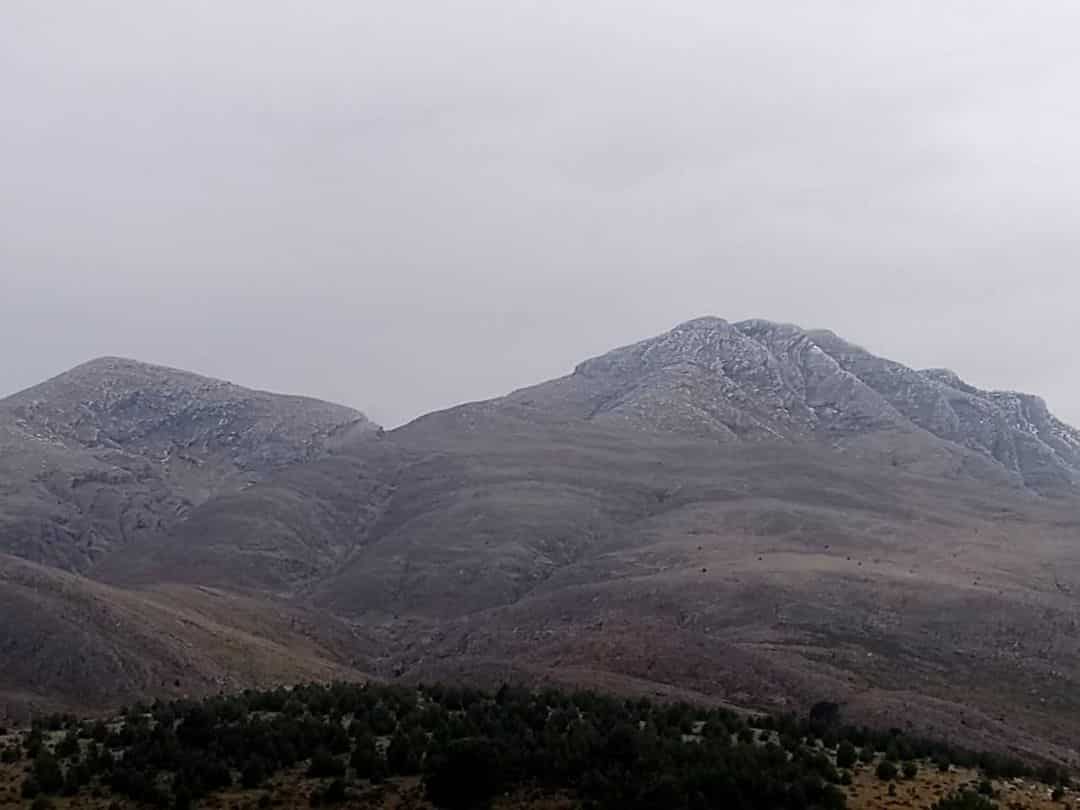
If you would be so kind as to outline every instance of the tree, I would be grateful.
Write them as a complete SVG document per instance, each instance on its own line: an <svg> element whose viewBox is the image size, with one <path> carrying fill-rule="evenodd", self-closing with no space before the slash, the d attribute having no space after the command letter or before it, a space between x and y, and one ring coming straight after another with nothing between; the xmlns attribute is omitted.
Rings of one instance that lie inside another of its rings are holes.
<svg viewBox="0 0 1080 810"><path fill-rule="evenodd" d="M918 773L918 766L916 762L909 760L904 763L902 767L904 778L910 780L915 778Z"/></svg>
<svg viewBox="0 0 1080 810"><path fill-rule="evenodd" d="M335 757L324 750L315 753L312 758L307 773L308 776L314 778L336 778L345 776L345 765Z"/></svg>
<svg viewBox="0 0 1080 810"><path fill-rule="evenodd" d="M76 757L80 752L80 747L78 733L73 730L67 732L56 746L56 756L61 759L66 759Z"/></svg>
<svg viewBox="0 0 1080 810"><path fill-rule="evenodd" d="M399 731L392 737L386 752L386 765L391 774L407 776L419 773L424 752L424 736L412 736Z"/></svg>
<svg viewBox="0 0 1080 810"><path fill-rule="evenodd" d="M21 794L24 799L35 799L41 792L41 788L34 776L30 775L23 780L21 787Z"/></svg>
<svg viewBox="0 0 1080 810"><path fill-rule="evenodd" d="M343 779L337 778L332 781L321 793L317 793L312 795L313 805L316 799L319 804L324 804L328 805L341 804L347 800L347 785Z"/></svg>
<svg viewBox="0 0 1080 810"><path fill-rule="evenodd" d="M812 707L809 714L809 724L812 731L818 736L822 736L824 732L838 724L840 719L840 705L830 701L822 701Z"/></svg>
<svg viewBox="0 0 1080 810"><path fill-rule="evenodd" d="M260 757L252 756L245 764L242 770L242 784L245 789L253 789L259 787L266 779L268 775L266 764Z"/></svg>
<svg viewBox="0 0 1080 810"><path fill-rule="evenodd" d="M43 750L34 760L32 768L33 776L42 792L48 794L55 794L60 792L64 785L64 775L56 758L48 752Z"/></svg>
<svg viewBox="0 0 1080 810"><path fill-rule="evenodd" d="M848 740L843 740L837 748L836 763L839 768L848 769L854 766L858 759L858 753L853 745Z"/></svg>
<svg viewBox="0 0 1080 810"><path fill-rule="evenodd" d="M896 778L898 772L897 767L892 761L885 759L878 766L876 772L877 777L883 781L890 781Z"/></svg>
<svg viewBox="0 0 1080 810"><path fill-rule="evenodd" d="M440 810L482 810L489 807L498 789L498 762L494 747L488 739L473 739L454 741L446 751L434 757L425 781L425 787L428 799Z"/></svg>
<svg viewBox="0 0 1080 810"><path fill-rule="evenodd" d="M386 764L378 749L374 736L366 735L357 738L350 760L350 764L358 778L380 781L386 769Z"/></svg>

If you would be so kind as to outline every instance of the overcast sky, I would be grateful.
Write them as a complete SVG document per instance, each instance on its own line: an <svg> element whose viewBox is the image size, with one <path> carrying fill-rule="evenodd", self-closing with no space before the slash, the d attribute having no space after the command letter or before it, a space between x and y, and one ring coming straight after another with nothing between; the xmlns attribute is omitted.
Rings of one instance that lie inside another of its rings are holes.
<svg viewBox="0 0 1080 810"><path fill-rule="evenodd" d="M950 366L976 384L1039 392L1059 414L1080 425L1077 325L1080 303L1080 3L926 0L717 1L553 0L83 1L4 0L0 16L0 394L14 391L96 355L117 354L181 367L259 387L316 395L354 405L389 427L433 408L494 395L569 371L580 359L656 333L695 316L762 317L824 328L912 366Z"/></svg>

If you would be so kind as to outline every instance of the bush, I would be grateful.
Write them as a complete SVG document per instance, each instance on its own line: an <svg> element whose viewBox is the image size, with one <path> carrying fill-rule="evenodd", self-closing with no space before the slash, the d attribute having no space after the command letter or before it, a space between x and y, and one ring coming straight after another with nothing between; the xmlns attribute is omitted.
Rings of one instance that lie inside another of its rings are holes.
<svg viewBox="0 0 1080 810"><path fill-rule="evenodd" d="M35 759L32 766L34 778L43 793L50 794L59 793L64 785L64 776L59 764L55 757L46 751L42 751Z"/></svg>
<svg viewBox="0 0 1080 810"><path fill-rule="evenodd" d="M425 780L425 788L428 799L441 810L475 810L488 807L498 790L497 774L499 769L495 750L488 740L468 739L455 742L442 754L435 758Z"/></svg>
<svg viewBox="0 0 1080 810"><path fill-rule="evenodd" d="M904 778L910 780L916 778L919 769L917 763L909 760L904 763L902 767Z"/></svg>
<svg viewBox="0 0 1080 810"><path fill-rule="evenodd" d="M34 799L41 793L41 789L36 779L32 776L27 776L23 781L21 787L21 794L24 799Z"/></svg>
<svg viewBox="0 0 1080 810"><path fill-rule="evenodd" d="M858 760L858 753L853 745L848 740L843 740L837 748L836 759L836 766L843 769L852 768Z"/></svg>
<svg viewBox="0 0 1080 810"><path fill-rule="evenodd" d="M309 767L307 771L307 775L312 778L338 778L345 776L345 768L344 764L332 755L325 751L319 751L312 758Z"/></svg>
<svg viewBox="0 0 1080 810"><path fill-rule="evenodd" d="M386 752L386 764L390 773L404 776L413 775L419 773L426 743L426 739L421 735L417 737L409 736L399 731L392 737Z"/></svg>
<svg viewBox="0 0 1080 810"><path fill-rule="evenodd" d="M996 810L996 806L984 796L971 791L963 791L952 794L932 805L932 810Z"/></svg>
<svg viewBox="0 0 1080 810"><path fill-rule="evenodd" d="M371 736L362 736L357 738L355 746L350 759L350 765L354 770L357 778L378 781L385 775L386 767L384 759L378 750L375 738Z"/></svg>
<svg viewBox="0 0 1080 810"><path fill-rule="evenodd" d="M322 802L326 804L338 804L346 801L347 797L346 783L340 778L330 783L322 794Z"/></svg>
<svg viewBox="0 0 1080 810"><path fill-rule="evenodd" d="M883 760L878 766L876 770L876 774L879 779L883 781L890 781L896 778L898 773L897 767L891 760Z"/></svg>
<svg viewBox="0 0 1080 810"><path fill-rule="evenodd" d="M80 752L79 738L77 732L73 731L69 731L56 746L56 756L61 759L66 759L76 757Z"/></svg>
<svg viewBox="0 0 1080 810"><path fill-rule="evenodd" d="M244 789L253 789L259 787L266 779L268 774L266 765L262 759L258 757L253 757L243 766L241 778Z"/></svg>

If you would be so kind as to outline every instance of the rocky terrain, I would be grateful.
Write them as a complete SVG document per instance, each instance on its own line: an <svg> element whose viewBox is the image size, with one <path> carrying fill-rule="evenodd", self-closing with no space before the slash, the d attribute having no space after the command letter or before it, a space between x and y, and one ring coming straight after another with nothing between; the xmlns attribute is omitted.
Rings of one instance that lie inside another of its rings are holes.
<svg viewBox="0 0 1080 810"><path fill-rule="evenodd" d="M508 403L587 420L674 431L724 441L762 442L815 440L853 452L875 452L895 466L948 475L1012 481L1040 491L1074 491L1080 479L1080 432L1055 419L1039 397L1009 392L983 392L963 382L955 373L943 370L917 371L877 356L830 333L759 320L731 324L719 318L702 318L679 326L665 334L581 363L569 377L519 392L506 399Z"/></svg>
<svg viewBox="0 0 1080 810"><path fill-rule="evenodd" d="M215 496L243 489L274 471L319 457L331 436L343 431L377 429L362 414L345 407L303 398L267 394L180 371L117 358L101 358L0 402L0 551L71 570L86 570L111 550L147 534L163 531L185 518L192 508Z"/></svg>
<svg viewBox="0 0 1080 810"><path fill-rule="evenodd" d="M68 381L60 403L47 385L0 403L8 438L0 468L0 543L10 558L0 573L0 597L28 618L0 631L0 656L19 656L19 667L6 667L0 693L62 703L107 704L120 694L181 694L207 690L215 678L273 680L269 643L293 654L285 676L328 669L387 678L582 682L637 692L694 695L783 710L833 698L866 723L911 724L931 733L1072 759L1080 726L1077 589L1080 585L1080 433L1056 420L1035 396L978 391L948 371L916 371L873 355L830 334L759 321L734 324L709 317L583 363L566 377L495 399L439 412L383 434L348 409L259 395L185 375L129 381L119 365L81 386ZM118 605L135 606L146 633L114 632ZM71 482L89 471L98 476L91 499ZM108 695L87 685L106 670L117 685ZM75 631L83 646L41 641ZM160 622L174 629L148 640ZM198 677L180 677L187 660Z"/></svg>

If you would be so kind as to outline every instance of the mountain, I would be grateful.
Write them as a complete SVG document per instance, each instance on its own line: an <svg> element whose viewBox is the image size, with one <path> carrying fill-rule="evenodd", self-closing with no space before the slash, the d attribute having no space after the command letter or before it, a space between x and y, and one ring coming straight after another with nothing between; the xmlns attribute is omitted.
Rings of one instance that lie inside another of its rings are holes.
<svg viewBox="0 0 1080 810"><path fill-rule="evenodd" d="M172 694L206 690L213 677L274 679L274 667L245 672L237 660L273 661L262 642L292 652L292 663L276 675L333 670L382 678L559 681L650 693L706 695L743 705L798 711L821 699L838 700L857 722L905 726L978 744L1073 759L1080 726L1078 620L1080 497L1077 488L1077 432L1058 422L1035 397L978 391L948 372L911 370L823 333L760 321L733 324L709 317L583 363L563 379L433 414L388 433L349 423L320 433L312 457L265 471L254 483L222 488L153 529L115 540L81 575L14 561L0 596L20 586L27 617L53 622L34 637L49 636L79 617L83 649L35 644L16 624L0 635L0 653L18 646L28 663L0 685L7 694L47 693L53 701L104 703L119 694ZM118 652L110 626L120 605L136 605L148 628L173 621L177 610L224 628L190 681L170 678L183 651L206 643L170 628L161 647L141 641ZM43 660L58 674L101 659L111 649L129 669L90 664L118 684L110 695L69 690L60 675L38 690L33 663ZM79 605L99 605L100 618L52 602L35 614L37 587L10 583L31 570Z"/></svg>
<svg viewBox="0 0 1080 810"><path fill-rule="evenodd" d="M85 571L115 547L166 529L185 518L192 508L216 496L238 491L275 471L320 457L329 439L344 431L377 429L360 412L312 399L267 394L181 371L117 358L100 358L0 402L0 551L70 570Z"/></svg>
<svg viewBox="0 0 1080 810"><path fill-rule="evenodd" d="M667 333L583 362L571 376L513 394L505 402L578 419L672 431L728 442L816 441L853 452L878 453L897 466L952 476L967 475L990 480L1009 480L1041 491L1074 490L1080 482L1080 432L1055 419L1039 397L1008 392L983 392L963 382L955 373L939 370L917 371L867 352L827 331L811 331L758 319L732 324L718 318L703 318L683 324Z"/></svg>

